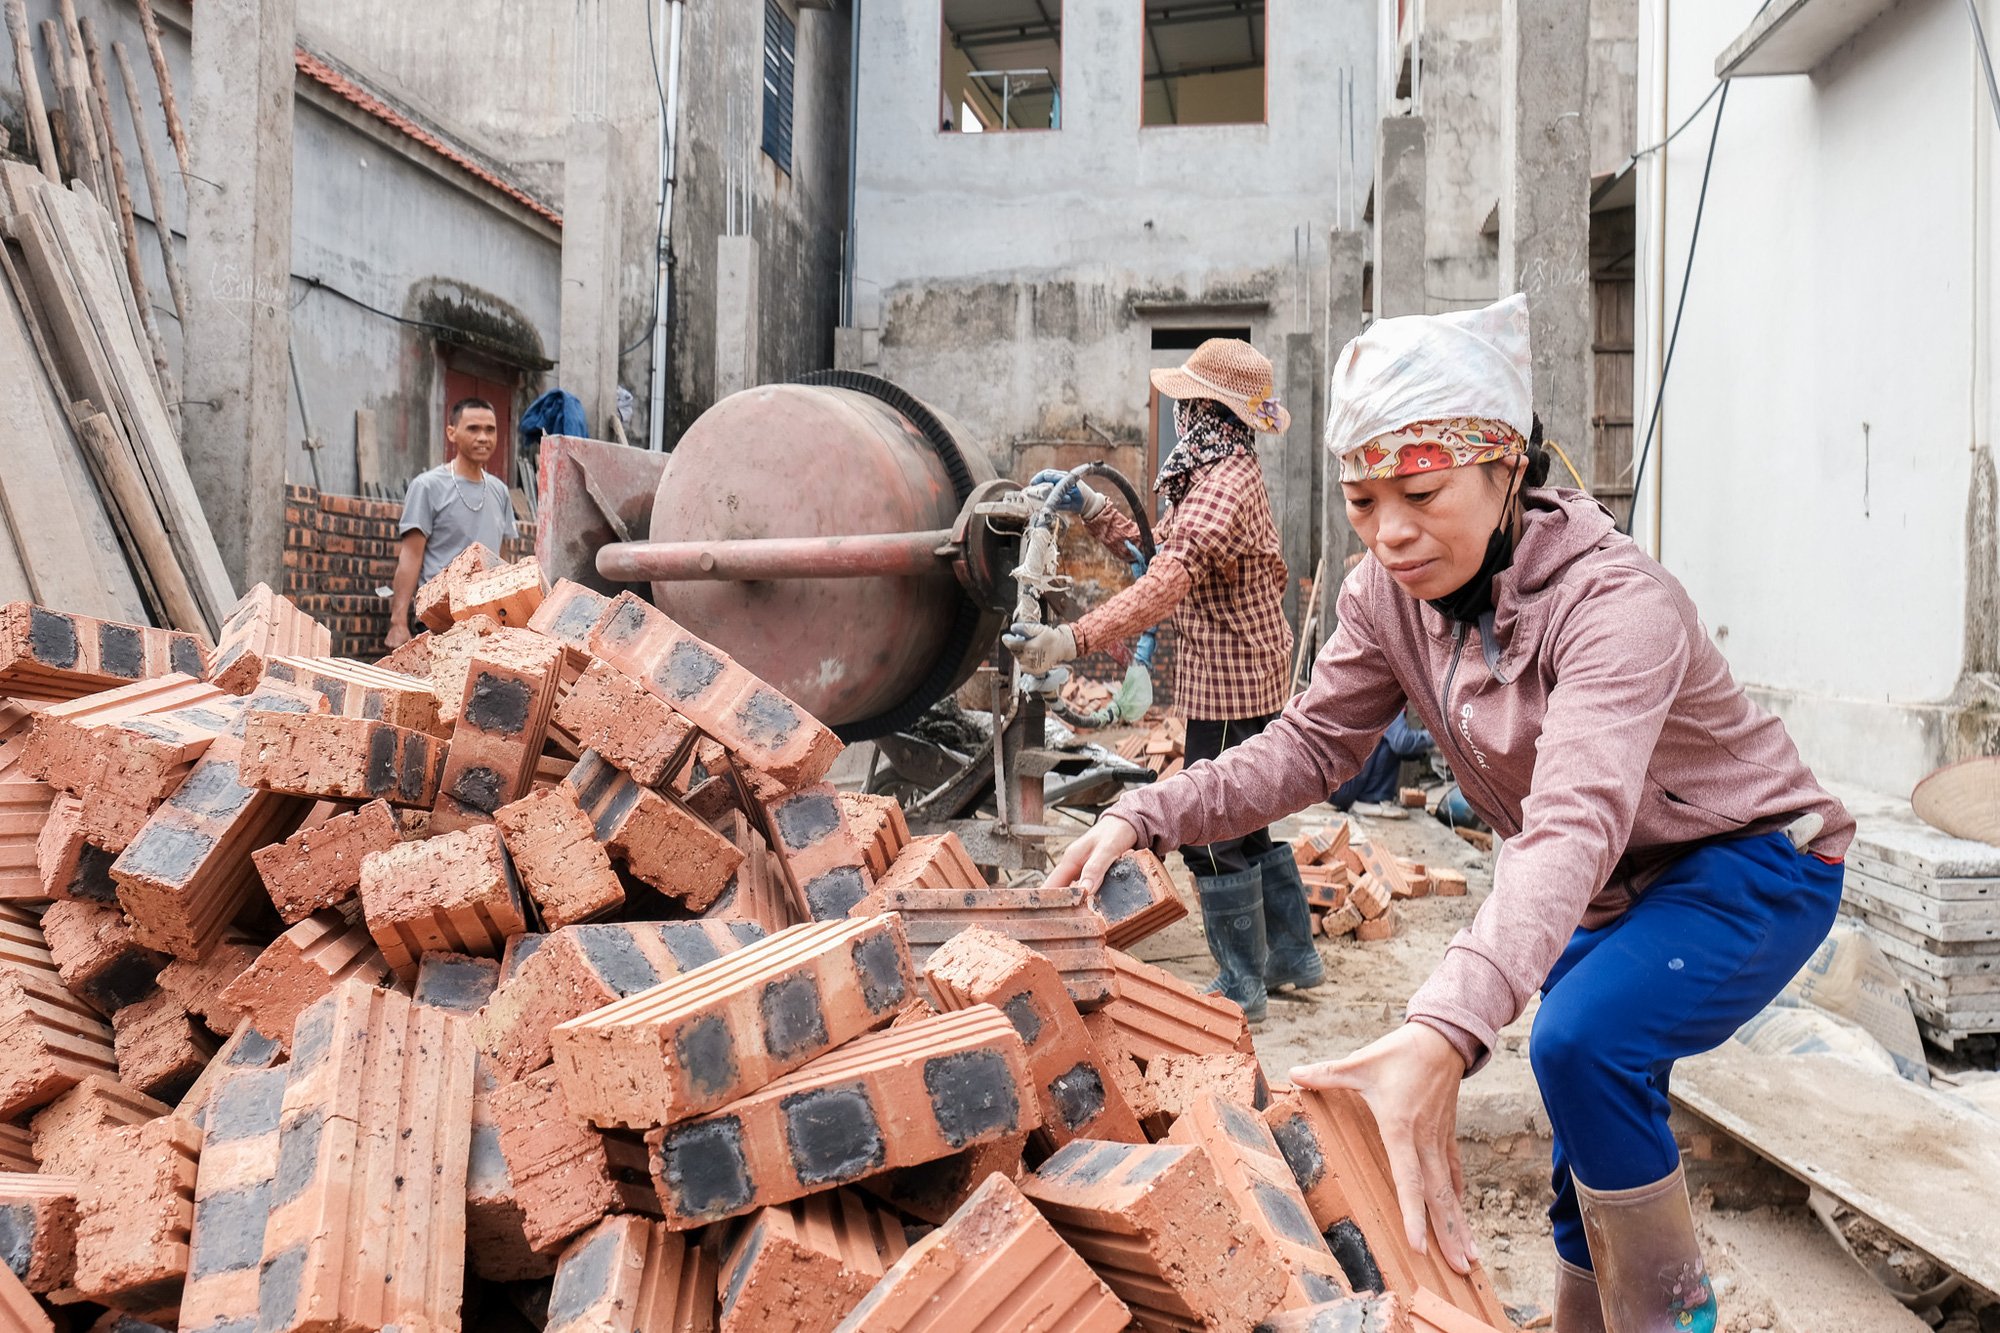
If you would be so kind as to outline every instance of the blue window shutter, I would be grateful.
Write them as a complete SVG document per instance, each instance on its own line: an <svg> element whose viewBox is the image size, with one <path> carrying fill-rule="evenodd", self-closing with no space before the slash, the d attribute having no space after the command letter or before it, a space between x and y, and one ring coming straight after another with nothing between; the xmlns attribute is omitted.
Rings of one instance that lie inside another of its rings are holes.
<svg viewBox="0 0 2000 1333"><path fill-rule="evenodd" d="M765 34L764 45L762 149L788 174L792 166L793 116L796 53L796 25L777 0L765 0Z"/></svg>

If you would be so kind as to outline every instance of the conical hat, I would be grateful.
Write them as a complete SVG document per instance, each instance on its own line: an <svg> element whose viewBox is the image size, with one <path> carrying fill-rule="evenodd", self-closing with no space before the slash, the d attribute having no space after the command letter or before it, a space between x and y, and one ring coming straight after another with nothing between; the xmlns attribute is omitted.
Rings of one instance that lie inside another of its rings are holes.
<svg viewBox="0 0 2000 1333"><path fill-rule="evenodd" d="M1920 781L1910 798L1916 814L1926 822L1953 836L2000 845L2000 756L1980 756L1945 766Z"/></svg>

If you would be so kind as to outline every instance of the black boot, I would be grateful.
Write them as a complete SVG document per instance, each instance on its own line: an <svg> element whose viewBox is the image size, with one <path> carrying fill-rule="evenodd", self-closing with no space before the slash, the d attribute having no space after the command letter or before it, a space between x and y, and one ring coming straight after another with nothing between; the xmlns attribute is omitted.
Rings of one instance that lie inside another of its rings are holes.
<svg viewBox="0 0 2000 1333"><path fill-rule="evenodd" d="M1216 876L1195 876L1208 946L1220 972L1211 990L1225 995L1241 1007L1248 1022L1262 1022L1266 1015L1267 995L1264 977L1268 955L1261 871L1255 865L1246 871Z"/></svg>
<svg viewBox="0 0 2000 1333"><path fill-rule="evenodd" d="M1270 950L1264 973L1267 992L1288 985L1301 990L1318 986L1325 978L1324 964L1312 940L1310 908L1296 861L1288 844L1280 844L1255 863L1262 873L1263 906L1266 938Z"/></svg>

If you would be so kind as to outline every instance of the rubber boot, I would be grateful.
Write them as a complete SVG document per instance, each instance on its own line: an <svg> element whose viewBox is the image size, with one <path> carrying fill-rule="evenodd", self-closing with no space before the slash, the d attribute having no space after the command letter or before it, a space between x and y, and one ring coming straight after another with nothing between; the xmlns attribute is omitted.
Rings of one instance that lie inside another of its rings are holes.
<svg viewBox="0 0 2000 1333"><path fill-rule="evenodd" d="M1607 1333L1711 1333L1718 1328L1718 1308L1696 1237L1683 1169L1678 1164L1671 1174L1651 1184L1625 1190L1595 1191L1576 1181L1581 1216L1597 1282Z"/></svg>
<svg viewBox="0 0 2000 1333"><path fill-rule="evenodd" d="M1594 1274L1559 1257L1552 1333L1607 1333L1597 1282Z"/></svg>
<svg viewBox="0 0 2000 1333"><path fill-rule="evenodd" d="M1265 968L1268 955L1261 872L1254 864L1246 871L1210 877L1195 876L1207 944L1220 972L1210 990L1224 994L1240 1006L1249 1022L1262 1022L1267 1010Z"/></svg>
<svg viewBox="0 0 2000 1333"><path fill-rule="evenodd" d="M1311 914L1301 876L1289 845L1281 843L1255 863L1262 873L1263 911L1269 954L1264 973L1267 992L1289 985L1303 991L1319 985L1325 978L1324 964L1314 944L1311 929Z"/></svg>

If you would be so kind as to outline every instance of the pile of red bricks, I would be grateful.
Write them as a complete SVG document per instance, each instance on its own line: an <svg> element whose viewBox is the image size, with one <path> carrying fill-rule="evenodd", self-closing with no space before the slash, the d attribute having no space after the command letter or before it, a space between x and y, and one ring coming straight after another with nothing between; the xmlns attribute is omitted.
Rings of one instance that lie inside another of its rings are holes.
<svg viewBox="0 0 2000 1333"><path fill-rule="evenodd" d="M1187 911L1151 855L1126 857L1096 892L990 886L955 836L912 837L894 800L837 792L824 780L841 744L826 727L727 655L630 594L611 599L475 549L418 596L428 632L377 664L329 657L327 631L285 596L254 588L215 644L23 606L0 608L0 1238L0 1328L444 1331L488 1326L501 1302L545 1330L1219 1329L1506 1329L1490 1286L1406 1249L1381 1146L1362 1102L1266 1086L1241 1011L1125 951Z"/></svg>
<svg viewBox="0 0 2000 1333"><path fill-rule="evenodd" d="M1329 937L1350 936L1361 942L1378 942L1394 937L1398 927L1396 902L1429 896L1465 896L1468 884L1463 872L1447 867L1429 867L1381 852L1365 842L1354 842L1350 823L1342 820L1339 824L1308 830L1290 844L1306 889L1316 932Z"/></svg>

